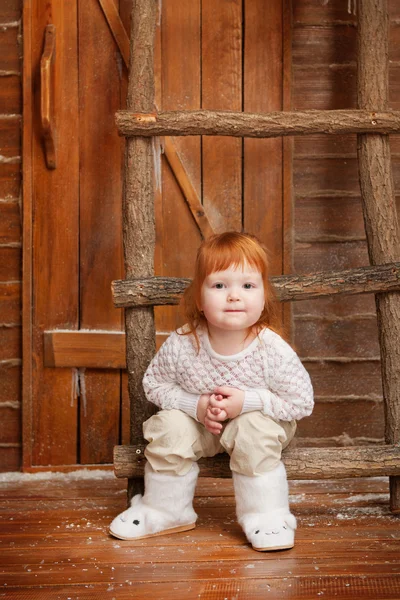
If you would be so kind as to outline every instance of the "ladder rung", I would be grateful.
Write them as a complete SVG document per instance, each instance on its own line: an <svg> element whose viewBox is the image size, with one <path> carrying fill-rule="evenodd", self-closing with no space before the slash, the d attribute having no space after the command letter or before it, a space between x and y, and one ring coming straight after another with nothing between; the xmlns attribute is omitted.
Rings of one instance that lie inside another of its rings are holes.
<svg viewBox="0 0 400 600"><path fill-rule="evenodd" d="M381 293L400 289L400 263L392 263L384 265L371 266L337 272L324 272L301 276L294 275L273 277L271 279L280 301L292 301L303 300L331 295L342 294ZM116 307L134 307L178 304L185 288L189 285L191 279L183 278L150 277L131 280L117 280L112 283L114 303Z"/></svg>
<svg viewBox="0 0 400 600"><path fill-rule="evenodd" d="M289 479L327 479L357 477L389 476L400 475L400 445L386 445L374 447L366 446L343 448L303 448L284 451L283 458ZM141 477L144 473L144 446L114 446L114 469L116 477ZM229 457L224 453L211 458L201 459L199 463L201 476L208 477L230 477Z"/></svg>
<svg viewBox="0 0 400 600"><path fill-rule="evenodd" d="M229 111L196 110L188 111L172 111L156 113L135 113L125 110L116 112L116 121L119 133L125 136L176 136L209 135L262 138L298 135L325 134L372 133L390 134L400 131L400 111L377 112L353 109L355 110L299 111L286 111L261 114Z"/></svg>

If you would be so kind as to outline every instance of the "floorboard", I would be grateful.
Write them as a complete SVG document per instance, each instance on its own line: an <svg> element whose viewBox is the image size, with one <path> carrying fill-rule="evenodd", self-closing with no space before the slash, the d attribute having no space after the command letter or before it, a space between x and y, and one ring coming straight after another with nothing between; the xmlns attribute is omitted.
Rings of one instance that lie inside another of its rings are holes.
<svg viewBox="0 0 400 600"><path fill-rule="evenodd" d="M108 471L82 471L78 473L28 475L0 474L0 598L25 600L86 599L108 598L113 599L161 600L184 599L233 600L267 598L400 600L400 519L389 512L388 478L357 479L330 481L290 481L291 506L298 519L296 546L293 550L271 553L254 552L247 543L236 521L232 481L201 479L196 489L195 508L199 516L198 525L194 531L133 542L116 540L107 534L108 524L116 514L125 508L126 498L125 482L116 479Z"/></svg>

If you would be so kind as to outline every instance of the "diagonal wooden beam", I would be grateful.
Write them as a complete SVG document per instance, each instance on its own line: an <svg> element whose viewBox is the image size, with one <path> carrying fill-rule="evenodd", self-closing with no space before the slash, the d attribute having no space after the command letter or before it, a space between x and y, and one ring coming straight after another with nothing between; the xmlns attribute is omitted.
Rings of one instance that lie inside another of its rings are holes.
<svg viewBox="0 0 400 600"><path fill-rule="evenodd" d="M127 69L129 69L130 55L130 43L128 35L121 19L116 5L114 0L98 0L101 7L112 34L119 49Z"/></svg>
<svg viewBox="0 0 400 600"><path fill-rule="evenodd" d="M194 220L204 239L214 233L203 206L194 188L180 156L172 140L167 137L163 143L164 149L164 155L181 190ZM113 0L98 0L115 41L119 49L125 65L127 69L129 68L130 54L130 43L129 38L116 6Z"/></svg>
<svg viewBox="0 0 400 600"><path fill-rule="evenodd" d="M183 162L171 138L165 137L163 143L165 157L177 181L192 215L203 237L206 238L213 234L214 232L208 218L203 205L202 205L198 196L185 169Z"/></svg>

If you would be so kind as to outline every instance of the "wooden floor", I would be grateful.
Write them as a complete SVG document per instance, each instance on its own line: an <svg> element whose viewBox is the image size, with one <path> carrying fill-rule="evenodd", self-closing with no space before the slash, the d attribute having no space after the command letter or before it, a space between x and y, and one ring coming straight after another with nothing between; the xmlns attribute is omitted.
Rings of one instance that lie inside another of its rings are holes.
<svg viewBox="0 0 400 600"><path fill-rule="evenodd" d="M294 550L271 553L257 553L248 546L235 519L232 481L202 479L198 485L195 503L199 517L197 528L190 532L135 542L124 542L108 537L107 527L112 518L125 507L125 482L114 479L112 473L95 471L89 478L74 474L55 475L50 479L41 480L36 476L0 477L0 597L25 600L72 599L189 599L228 600L278 598L325 599L340 598L385 600L400 598L400 520L388 512L388 482L386 478L333 481L290 482L291 504L299 525Z"/></svg>

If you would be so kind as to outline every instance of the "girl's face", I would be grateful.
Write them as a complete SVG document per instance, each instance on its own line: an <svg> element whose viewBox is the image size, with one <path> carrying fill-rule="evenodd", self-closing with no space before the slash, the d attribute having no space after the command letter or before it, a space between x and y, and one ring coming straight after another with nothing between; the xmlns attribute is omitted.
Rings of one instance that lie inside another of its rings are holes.
<svg viewBox="0 0 400 600"><path fill-rule="evenodd" d="M253 267L246 263L242 266L233 266L223 271L214 272L206 277L201 288L201 309L210 327L220 330L247 330L257 322L264 308L265 299L263 282L261 273Z"/></svg>

